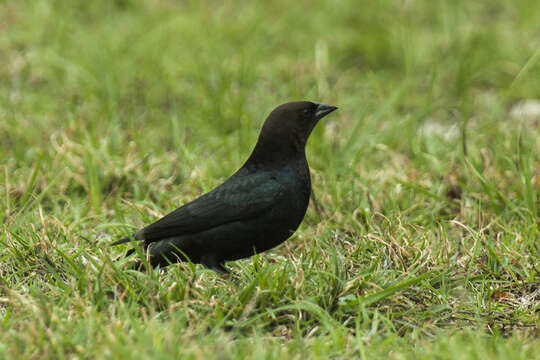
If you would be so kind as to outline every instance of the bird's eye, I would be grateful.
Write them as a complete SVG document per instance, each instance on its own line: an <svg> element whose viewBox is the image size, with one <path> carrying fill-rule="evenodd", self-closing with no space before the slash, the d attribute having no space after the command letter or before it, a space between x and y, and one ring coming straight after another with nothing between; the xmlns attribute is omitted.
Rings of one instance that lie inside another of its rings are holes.
<svg viewBox="0 0 540 360"><path fill-rule="evenodd" d="M304 115L308 115L309 113L309 109L304 109L303 112Z"/></svg>

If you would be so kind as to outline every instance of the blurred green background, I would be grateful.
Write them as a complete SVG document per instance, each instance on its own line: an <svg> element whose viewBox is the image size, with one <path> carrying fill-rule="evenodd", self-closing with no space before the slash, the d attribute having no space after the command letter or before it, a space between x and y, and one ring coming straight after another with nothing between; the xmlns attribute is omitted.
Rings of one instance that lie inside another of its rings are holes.
<svg viewBox="0 0 540 360"><path fill-rule="evenodd" d="M540 2L532 0L502 1L248 1L80 1L0 1L0 328L0 358L299 358L474 358L539 359L539 236ZM105 245L216 186L237 169L249 155L265 117L277 104L303 99L338 105L339 111L320 122L307 146L314 190L323 211L318 214L311 205L302 227L286 244L257 258L228 264L240 279L222 279L200 267L182 263L164 272L134 273L124 261L111 261L124 252Z"/></svg>

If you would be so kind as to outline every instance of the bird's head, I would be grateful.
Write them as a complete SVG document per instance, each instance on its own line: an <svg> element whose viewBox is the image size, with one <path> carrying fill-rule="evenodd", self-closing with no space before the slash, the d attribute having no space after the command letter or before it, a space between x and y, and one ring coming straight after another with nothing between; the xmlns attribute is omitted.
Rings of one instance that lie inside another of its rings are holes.
<svg viewBox="0 0 540 360"><path fill-rule="evenodd" d="M263 126L256 146L252 156L266 160L271 160L288 157L297 153L303 153L308 139L313 129L320 119L337 109L337 107L325 104L306 101L299 101L282 104L275 108L268 116Z"/></svg>

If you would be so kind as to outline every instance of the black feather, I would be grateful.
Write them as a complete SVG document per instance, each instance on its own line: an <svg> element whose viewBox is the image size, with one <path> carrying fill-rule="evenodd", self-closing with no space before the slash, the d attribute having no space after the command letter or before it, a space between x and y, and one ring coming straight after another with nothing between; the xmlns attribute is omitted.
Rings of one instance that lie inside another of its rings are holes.
<svg viewBox="0 0 540 360"><path fill-rule="evenodd" d="M131 242L135 240L129 237L125 237L127 238L123 238L110 244L110 246L114 246L130 242Z"/></svg>

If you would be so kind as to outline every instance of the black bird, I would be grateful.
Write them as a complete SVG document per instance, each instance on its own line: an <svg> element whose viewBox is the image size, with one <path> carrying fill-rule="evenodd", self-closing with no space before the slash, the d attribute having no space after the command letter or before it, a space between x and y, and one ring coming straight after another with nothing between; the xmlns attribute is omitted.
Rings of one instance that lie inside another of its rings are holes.
<svg viewBox="0 0 540 360"><path fill-rule="evenodd" d="M211 191L188 203L134 234L134 240L143 241L142 247L146 251L151 265L167 266L171 263L188 260L194 263L199 263L219 273L229 273L223 266L224 262L248 257L275 247L290 237L298 227L303 219L307 209L311 192L310 174L305 154L305 145L314 127L321 118L334 111L338 107L306 101L281 104L271 112L264 124L253 152L241 168L222 184ZM132 238L124 238L111 245L129 242Z"/></svg>

